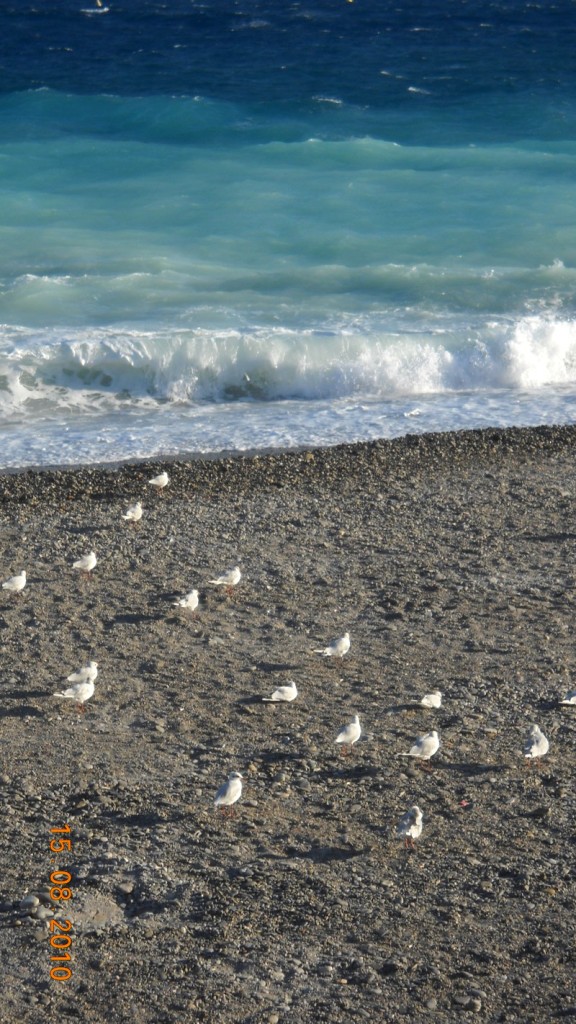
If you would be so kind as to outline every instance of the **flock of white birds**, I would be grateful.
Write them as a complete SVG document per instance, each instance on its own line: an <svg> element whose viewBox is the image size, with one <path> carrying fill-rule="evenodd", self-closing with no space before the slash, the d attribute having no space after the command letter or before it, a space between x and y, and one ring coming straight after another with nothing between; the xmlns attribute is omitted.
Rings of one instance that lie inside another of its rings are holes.
<svg viewBox="0 0 576 1024"><path fill-rule="evenodd" d="M94 695L99 663L93 660L67 677L70 686L62 691L54 693L55 697L74 700L81 711L85 710L84 704ZM226 814L231 814L242 793L242 774L234 770L216 793L214 805ZM422 831L424 812L415 804L399 819L396 834L404 838L406 848L413 848ZM395 755L415 758L422 764L428 762L440 748L440 738L437 730L433 730L417 738L409 750ZM527 761L539 759L548 753L550 743L537 724L532 724L525 742L523 753ZM345 725L335 738L335 743L341 745L343 753L350 753L362 734L359 716L355 715L352 721ZM350 633L346 632L326 646L312 651L325 657L344 657L350 649ZM206 582L212 585L224 587L230 595L242 578L240 566L235 567ZM296 682L290 681L275 690L270 697L261 698L266 702L293 702L298 696ZM25 570L4 581L1 588L14 595L21 593L28 583ZM91 551L72 563L72 568L88 576L98 564L95 552ZM199 601L198 589L194 589L173 604L192 613L196 611ZM144 506L137 500L121 518L135 524L141 520ZM442 705L442 693L438 689L420 699L423 707L434 709ZM169 474L164 472L150 480L149 484L161 494L169 483ZM576 690L570 690L559 704L576 705Z"/></svg>

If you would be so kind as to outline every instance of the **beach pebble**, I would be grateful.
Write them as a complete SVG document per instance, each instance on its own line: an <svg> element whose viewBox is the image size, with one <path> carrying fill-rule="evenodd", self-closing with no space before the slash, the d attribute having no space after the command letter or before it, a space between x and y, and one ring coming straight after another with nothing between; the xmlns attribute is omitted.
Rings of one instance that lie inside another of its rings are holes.
<svg viewBox="0 0 576 1024"><path fill-rule="evenodd" d="M31 911L35 908L39 906L40 902L37 896L30 894L24 897L19 906L20 910L25 911Z"/></svg>
<svg viewBox="0 0 576 1024"><path fill-rule="evenodd" d="M39 906L33 910L33 917L37 920L47 920L54 917L56 913L50 907Z"/></svg>
<svg viewBox="0 0 576 1024"><path fill-rule="evenodd" d="M452 997L453 1003L458 1007L475 1012L480 1012L482 1008L482 1001L480 998L467 994L457 994Z"/></svg>

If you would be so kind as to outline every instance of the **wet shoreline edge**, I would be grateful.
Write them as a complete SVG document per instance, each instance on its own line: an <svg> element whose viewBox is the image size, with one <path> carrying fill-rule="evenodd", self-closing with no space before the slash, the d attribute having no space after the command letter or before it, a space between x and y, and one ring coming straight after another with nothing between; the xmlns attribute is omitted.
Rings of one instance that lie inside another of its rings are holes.
<svg viewBox="0 0 576 1024"><path fill-rule="evenodd" d="M549 426L535 427L487 428L444 433L412 434L395 439L353 443L323 448L269 450L244 453L229 452L201 455L184 455L145 459L116 464L47 468L0 469L0 503L22 502L41 489L44 495L74 499L131 496L149 477L163 468L169 469L171 478L170 493L181 496L191 491L240 490L262 486L315 486L320 482L328 486L362 484L369 475L391 472L397 477L473 464L495 466L500 462L541 456L548 458L563 454L576 446L576 425Z"/></svg>

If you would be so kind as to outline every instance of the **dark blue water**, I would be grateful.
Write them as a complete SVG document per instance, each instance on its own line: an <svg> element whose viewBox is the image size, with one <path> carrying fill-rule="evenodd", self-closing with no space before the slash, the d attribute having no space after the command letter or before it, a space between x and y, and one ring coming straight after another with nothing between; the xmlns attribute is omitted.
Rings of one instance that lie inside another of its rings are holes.
<svg viewBox="0 0 576 1024"><path fill-rule="evenodd" d="M336 95L347 104L397 113L398 105L411 109L404 83L430 90L429 106L449 112L471 96L492 98L520 93L526 105L526 126L530 125L529 101L549 98L551 124L530 126L541 137L556 137L566 116L574 123L576 4L570 0L542 3L519 0L411 0L410 4L391 0L318 0L310 3L261 0L243 2L172 0L168 3L110 0L107 13L98 15L96 3L64 0L31 4L23 2L4 4L0 44L1 90L7 92L47 87L58 91L123 95L186 94L252 104L308 105L317 95ZM502 138L512 126L491 121L485 131Z"/></svg>

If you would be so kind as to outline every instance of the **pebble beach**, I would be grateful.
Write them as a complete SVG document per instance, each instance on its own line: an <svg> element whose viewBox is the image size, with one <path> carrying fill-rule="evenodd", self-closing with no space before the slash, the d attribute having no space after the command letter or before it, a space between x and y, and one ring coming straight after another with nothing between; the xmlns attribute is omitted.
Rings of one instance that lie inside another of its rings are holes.
<svg viewBox="0 0 576 1024"><path fill-rule="evenodd" d="M6 978L0 1021L82 1020L87 1024L293 1024L464 1020L543 1022L576 1016L575 707L558 703L574 685L573 623L576 598L576 427L566 426L422 435L332 448L0 474L0 568L2 581L26 569L27 585L19 595L0 590L2 878L0 943ZM72 701L56 698L70 674L93 659L99 663L94 695L80 712ZM243 775L243 790L232 817L214 809L215 793L233 770ZM400 754L430 730L438 730L441 747L427 768ZM397 821L415 804L423 811L422 833L411 850L396 833ZM550 741L549 753L533 764L523 757L523 742L535 722ZM347 755L334 740L356 714L363 733ZM349 631L351 648L341 659L313 653ZM238 564L243 576L230 593L207 582ZM58 946L70 951L65 981L50 976ZM262 700L294 680L299 696L288 704ZM95 568L85 576L71 566L91 550L98 556ZM195 587L200 600L193 614L174 603ZM136 524L121 518L135 501L142 502L142 519ZM147 481L165 470L170 484L159 494ZM55 922L68 922L68 943L54 943ZM441 690L441 707L422 707L421 697ZM49 847L56 834L70 838L62 854Z"/></svg>

